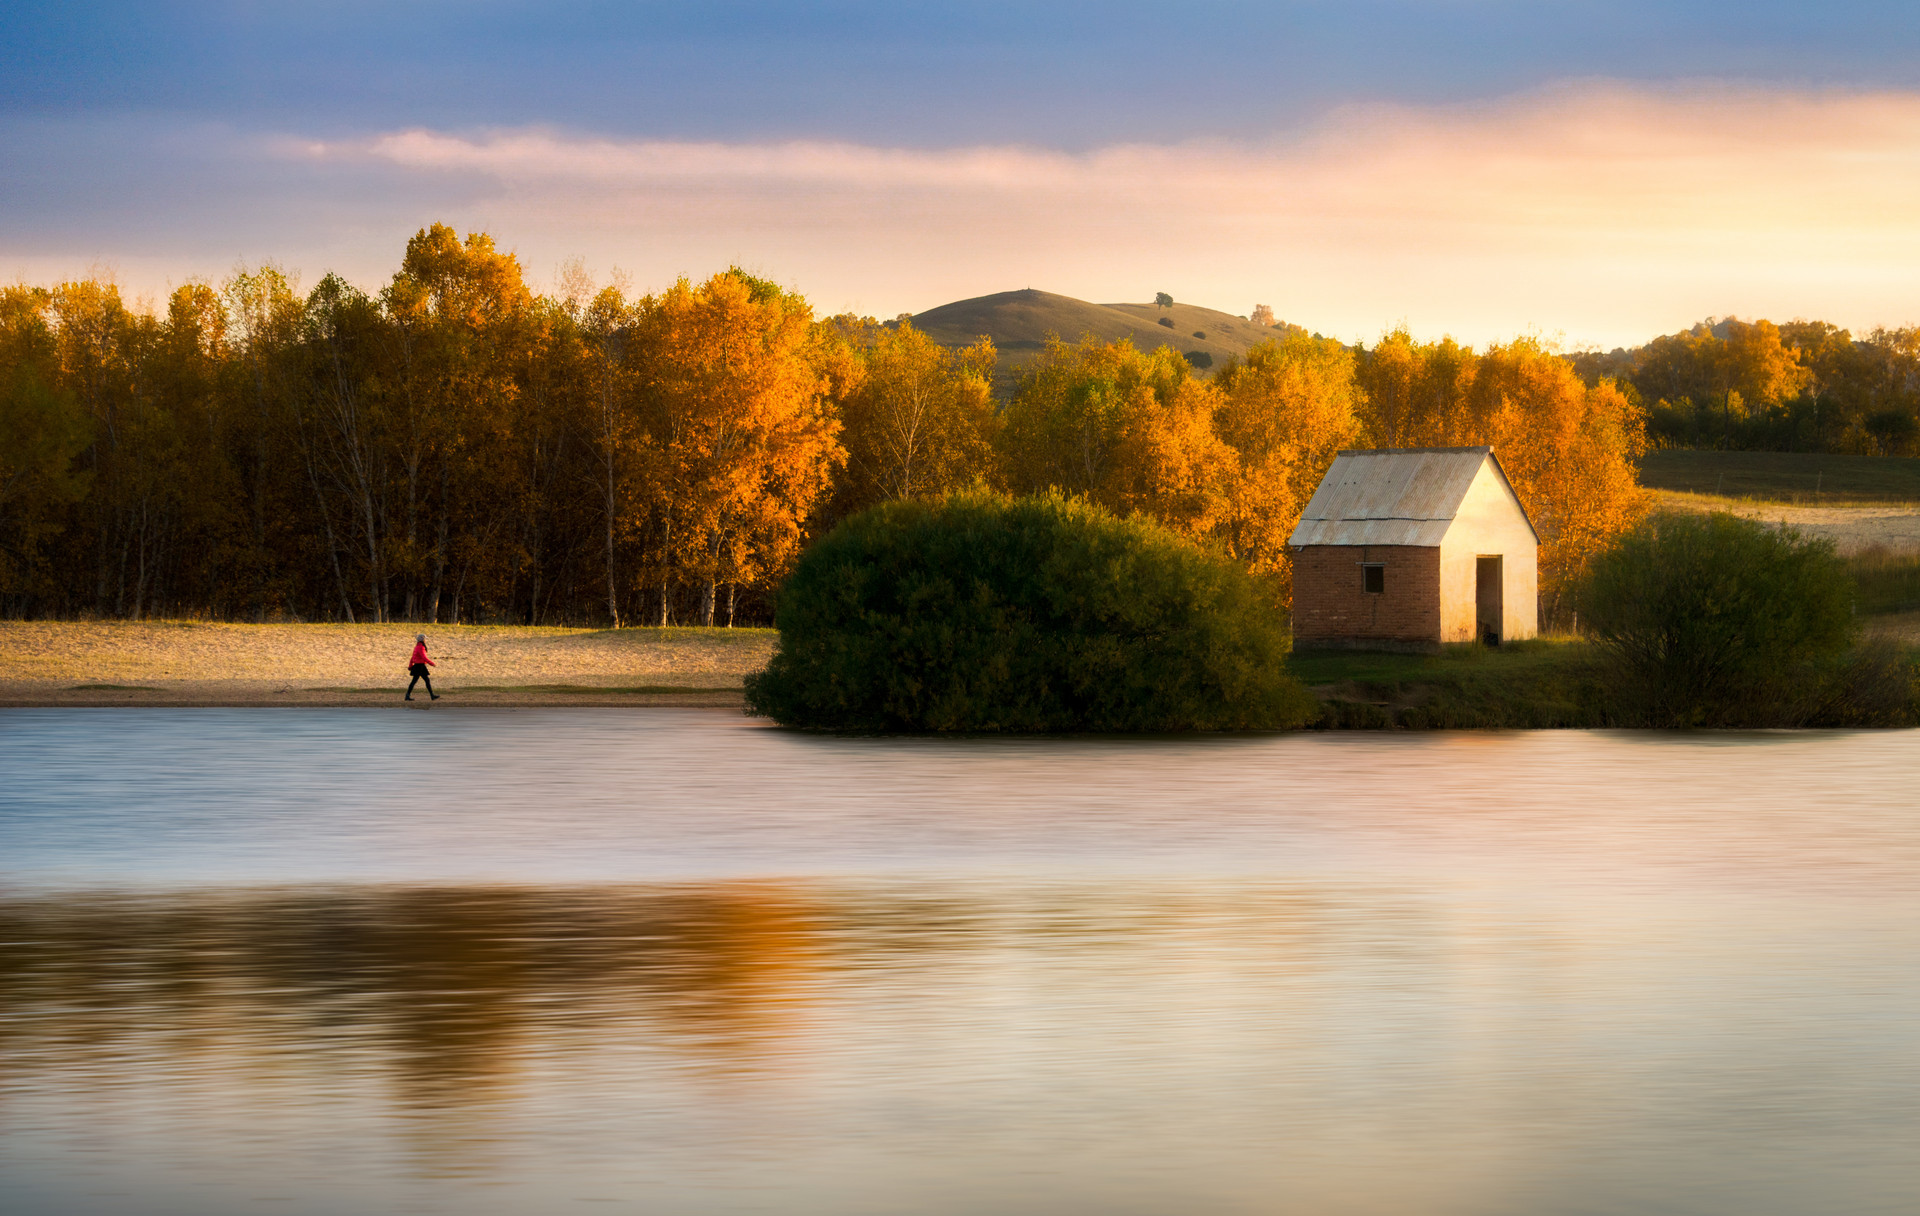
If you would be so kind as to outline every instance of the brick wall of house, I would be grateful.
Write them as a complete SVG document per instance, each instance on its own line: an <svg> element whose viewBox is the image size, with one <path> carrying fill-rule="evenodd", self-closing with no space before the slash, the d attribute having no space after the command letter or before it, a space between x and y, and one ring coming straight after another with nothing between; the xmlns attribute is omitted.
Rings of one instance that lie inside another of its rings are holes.
<svg viewBox="0 0 1920 1216"><path fill-rule="evenodd" d="M1368 641L1439 644L1440 636L1440 550L1436 547L1384 546L1307 546L1293 551L1293 633L1296 644ZM1378 594L1363 591L1362 563L1384 564L1384 590Z"/></svg>

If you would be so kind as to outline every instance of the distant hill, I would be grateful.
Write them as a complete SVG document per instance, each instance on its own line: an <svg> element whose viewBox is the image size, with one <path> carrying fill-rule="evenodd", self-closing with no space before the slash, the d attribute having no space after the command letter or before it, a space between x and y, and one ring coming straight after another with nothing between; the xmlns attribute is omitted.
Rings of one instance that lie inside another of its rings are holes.
<svg viewBox="0 0 1920 1216"><path fill-rule="evenodd" d="M1203 374L1230 356L1241 356L1259 340L1282 335L1286 327L1260 327L1241 317L1185 303L1163 310L1151 303L1097 304L1029 288L953 302L911 316L912 324L943 345L964 346L990 336L1000 354L999 377L1002 388L1041 351L1049 333L1075 344L1087 333L1104 342L1129 337L1138 348L1150 350L1166 344L1189 356Z"/></svg>

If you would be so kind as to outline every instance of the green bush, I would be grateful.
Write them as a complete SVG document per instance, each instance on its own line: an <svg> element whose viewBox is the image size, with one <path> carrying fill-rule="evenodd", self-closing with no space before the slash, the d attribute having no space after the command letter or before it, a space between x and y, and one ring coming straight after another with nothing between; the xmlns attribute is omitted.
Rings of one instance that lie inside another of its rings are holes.
<svg viewBox="0 0 1920 1216"><path fill-rule="evenodd" d="M1650 518L1595 560L1577 593L1581 617L1614 662L1616 676L1652 725L1788 725L1826 700L1824 689L1854 641L1853 584L1830 542L1718 512L1710 515L1662 514Z"/></svg>
<svg viewBox="0 0 1920 1216"><path fill-rule="evenodd" d="M1286 670L1288 636L1266 592L1244 569L1140 518L1120 519L1084 502L1053 496L1017 499L970 492L935 502L897 502L873 508L844 522L805 555L781 592L776 621L782 643L769 668L746 684L749 709L796 727L870 731L1132 732L1290 728L1318 716L1318 704Z"/></svg>

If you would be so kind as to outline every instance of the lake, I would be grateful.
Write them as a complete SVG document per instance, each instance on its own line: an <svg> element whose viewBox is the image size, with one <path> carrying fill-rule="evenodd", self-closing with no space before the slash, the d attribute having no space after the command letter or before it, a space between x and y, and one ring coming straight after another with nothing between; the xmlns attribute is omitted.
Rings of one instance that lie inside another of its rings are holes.
<svg viewBox="0 0 1920 1216"><path fill-rule="evenodd" d="M1920 1185L1920 732L1301 734L1237 738L871 739L800 736L716 710L0 710L0 1174L8 1213L935 1213L1769 1214L1913 1212Z"/></svg>

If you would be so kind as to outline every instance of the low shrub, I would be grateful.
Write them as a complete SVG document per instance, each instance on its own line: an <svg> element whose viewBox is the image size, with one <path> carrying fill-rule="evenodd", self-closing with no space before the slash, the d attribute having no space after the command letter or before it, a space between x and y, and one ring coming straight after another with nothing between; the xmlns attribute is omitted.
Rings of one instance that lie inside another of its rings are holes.
<svg viewBox="0 0 1920 1216"><path fill-rule="evenodd" d="M1158 324L1168 328L1175 328L1175 323L1171 318L1163 317L1158 319Z"/></svg>
<svg viewBox="0 0 1920 1216"><path fill-rule="evenodd" d="M748 708L788 725L838 730L1027 732L1240 730L1296 727L1319 715L1317 701L1286 671L1288 637L1267 589L1236 563L1210 553L1139 517L1120 519L1091 505L1055 495L1017 499L970 492L935 502L896 502L851 517L803 556L781 593L776 619L781 647L765 672L747 681Z"/></svg>
<svg viewBox="0 0 1920 1216"><path fill-rule="evenodd" d="M1824 666L1815 679L1807 681L1799 703L1785 706L1793 715L1792 725L1831 727L1898 727L1920 725L1920 655L1890 640L1872 638Z"/></svg>
<svg viewBox="0 0 1920 1216"><path fill-rule="evenodd" d="M1652 725L1792 725L1790 706L1814 707L1826 698L1819 690L1841 666L1854 638L1853 585L1831 542L1725 514L1670 514L1653 515L1594 561L1577 593L1580 615L1611 659L1622 691Z"/></svg>
<svg viewBox="0 0 1920 1216"><path fill-rule="evenodd" d="M1211 367L1214 361L1211 353L1203 351L1190 351L1185 353L1185 358L1192 367L1202 369Z"/></svg>

